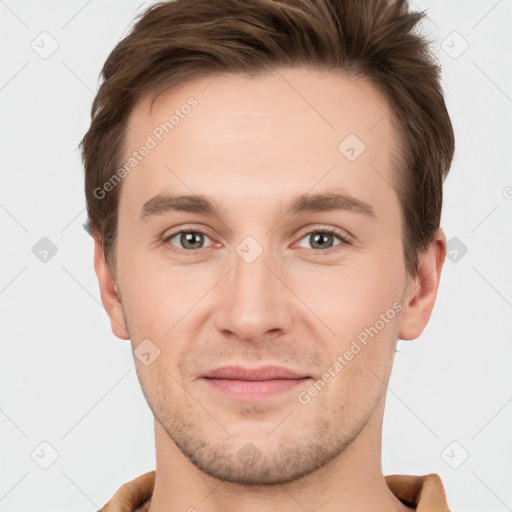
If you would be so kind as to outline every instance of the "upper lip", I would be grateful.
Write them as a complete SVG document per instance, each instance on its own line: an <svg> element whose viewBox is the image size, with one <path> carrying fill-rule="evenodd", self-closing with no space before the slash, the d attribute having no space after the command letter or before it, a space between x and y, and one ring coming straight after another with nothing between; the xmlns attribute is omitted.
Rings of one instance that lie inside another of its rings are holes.
<svg viewBox="0 0 512 512"><path fill-rule="evenodd" d="M306 378L307 376L283 367L269 365L256 368L247 368L240 366L226 366L217 368L206 373L203 377L207 378L230 379L254 381L259 381L275 379L295 379Z"/></svg>

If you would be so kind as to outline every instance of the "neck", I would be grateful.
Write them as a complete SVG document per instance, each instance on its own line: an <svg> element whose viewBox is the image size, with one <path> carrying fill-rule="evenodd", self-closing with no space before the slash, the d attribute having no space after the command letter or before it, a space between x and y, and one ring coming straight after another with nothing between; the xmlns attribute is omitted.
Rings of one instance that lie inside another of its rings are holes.
<svg viewBox="0 0 512 512"><path fill-rule="evenodd" d="M277 510L288 512L300 510L314 510L320 512L367 512L377 510L384 512L402 512L414 510L401 503L387 487L381 468L381 439L384 404L380 405L365 427L346 449L327 464L314 472L290 483L275 485L248 486L219 480L204 473L191 463L176 446L159 422L155 419L156 465L156 481L149 512L170 512L179 511L202 512L269 512Z"/></svg>

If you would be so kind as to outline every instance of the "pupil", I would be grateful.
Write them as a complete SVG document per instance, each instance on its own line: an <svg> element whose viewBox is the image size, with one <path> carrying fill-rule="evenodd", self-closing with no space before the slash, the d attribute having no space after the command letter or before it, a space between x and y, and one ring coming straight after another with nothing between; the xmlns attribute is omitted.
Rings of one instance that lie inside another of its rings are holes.
<svg viewBox="0 0 512 512"><path fill-rule="evenodd" d="M320 246L321 247L325 245L321 243L321 240L331 236L330 234L326 233L322 233L314 235L314 245L316 244Z"/></svg>
<svg viewBox="0 0 512 512"><path fill-rule="evenodd" d="M181 237L185 239L186 243L183 243L183 239L182 241L183 245L187 248L187 245L195 245L201 241L201 235L198 233L188 232L190 233L186 233ZM197 239L195 243L194 244L194 239Z"/></svg>

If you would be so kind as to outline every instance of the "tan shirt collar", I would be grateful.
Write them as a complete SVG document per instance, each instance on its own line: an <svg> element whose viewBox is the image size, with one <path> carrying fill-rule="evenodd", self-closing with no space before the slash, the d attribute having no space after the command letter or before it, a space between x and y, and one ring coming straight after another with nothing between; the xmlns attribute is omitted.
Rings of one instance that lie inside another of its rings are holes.
<svg viewBox="0 0 512 512"><path fill-rule="evenodd" d="M416 507L416 512L450 512L446 499L445 491L440 477L434 473L422 476L408 475L393 475L385 476L386 483L393 494L405 504L411 507ZM156 472L152 470L122 485L107 504L99 512L147 512L154 487Z"/></svg>

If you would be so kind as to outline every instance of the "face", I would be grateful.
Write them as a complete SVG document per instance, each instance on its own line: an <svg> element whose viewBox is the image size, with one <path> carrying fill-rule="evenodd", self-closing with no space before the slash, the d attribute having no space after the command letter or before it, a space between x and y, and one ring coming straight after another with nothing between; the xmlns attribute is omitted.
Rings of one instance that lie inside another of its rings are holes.
<svg viewBox="0 0 512 512"><path fill-rule="evenodd" d="M129 118L125 161L137 151L137 164L123 177L119 208L116 286L121 300L123 317L134 351L145 356L134 359L143 391L157 422L194 465L211 476L239 483L283 483L313 472L342 453L380 410L392 364L407 283L401 235L401 212L393 184L396 140L385 100L367 81L301 68L249 78L234 74L198 79L163 93L152 106L148 97L138 104ZM222 366L257 370L268 366L284 368L294 375L254 373L250 383L237 374L211 374Z"/></svg>

